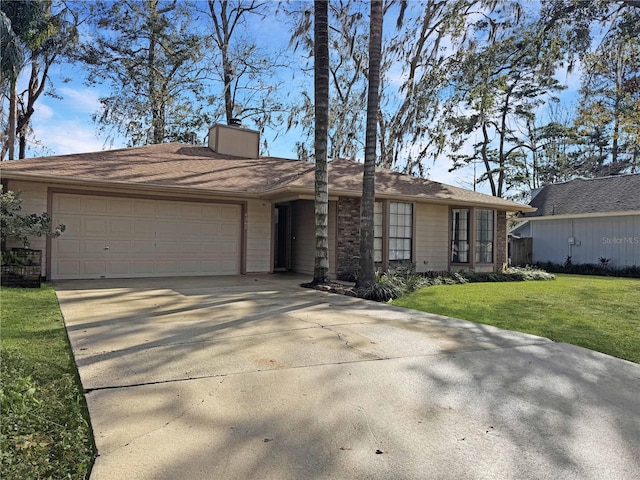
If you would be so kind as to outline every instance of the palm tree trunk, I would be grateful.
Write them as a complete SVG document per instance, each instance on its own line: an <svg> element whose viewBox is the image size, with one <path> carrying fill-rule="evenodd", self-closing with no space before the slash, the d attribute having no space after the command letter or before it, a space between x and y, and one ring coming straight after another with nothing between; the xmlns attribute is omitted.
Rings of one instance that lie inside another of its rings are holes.
<svg viewBox="0 0 640 480"><path fill-rule="evenodd" d="M329 267L328 256L328 186L327 153L328 120L329 104L329 63L328 30L328 0L316 0L314 4L314 67L315 123L315 254L313 284L327 283Z"/></svg>
<svg viewBox="0 0 640 480"><path fill-rule="evenodd" d="M371 0L370 21L368 95L365 146L365 158L363 180L363 190L361 204L360 235L360 270L357 280L357 288L366 288L375 284L375 269L373 256L374 236L375 173L377 137L377 118L379 103L380 68L381 60L383 12L381 0Z"/></svg>

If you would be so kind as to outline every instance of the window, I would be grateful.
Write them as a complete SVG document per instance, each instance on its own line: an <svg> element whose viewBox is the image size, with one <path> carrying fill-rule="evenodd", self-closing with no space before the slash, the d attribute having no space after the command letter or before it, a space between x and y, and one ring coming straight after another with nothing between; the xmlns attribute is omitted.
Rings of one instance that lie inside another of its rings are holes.
<svg viewBox="0 0 640 480"><path fill-rule="evenodd" d="M493 263L494 228L494 211L487 209L477 209L475 212L475 263Z"/></svg>
<svg viewBox="0 0 640 480"><path fill-rule="evenodd" d="M452 209L452 235L451 258L451 263L468 263L469 259L470 239L469 237L470 209Z"/></svg>
<svg viewBox="0 0 640 480"><path fill-rule="evenodd" d="M389 260L393 261L412 260L413 212L412 203L406 203L390 202L389 207Z"/></svg>
<svg viewBox="0 0 640 480"><path fill-rule="evenodd" d="M381 263L383 259L383 206L382 202L375 202L374 207L374 263Z"/></svg>

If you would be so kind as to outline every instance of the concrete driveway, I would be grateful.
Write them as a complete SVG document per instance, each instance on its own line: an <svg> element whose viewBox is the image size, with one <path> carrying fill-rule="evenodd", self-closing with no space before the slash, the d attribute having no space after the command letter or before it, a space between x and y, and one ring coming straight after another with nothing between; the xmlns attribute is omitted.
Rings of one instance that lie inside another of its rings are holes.
<svg viewBox="0 0 640 480"><path fill-rule="evenodd" d="M586 479L640 479L640 365L542 338L298 287L308 277L262 276L70 282L55 285L87 399L99 454L91 480L148 479Z"/></svg>

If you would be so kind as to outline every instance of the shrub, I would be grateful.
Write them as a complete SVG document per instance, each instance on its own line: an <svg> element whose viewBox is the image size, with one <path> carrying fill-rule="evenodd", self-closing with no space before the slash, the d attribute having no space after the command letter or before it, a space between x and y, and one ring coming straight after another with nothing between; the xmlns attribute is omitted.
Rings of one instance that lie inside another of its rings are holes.
<svg viewBox="0 0 640 480"><path fill-rule="evenodd" d="M6 240L10 238L15 238L25 247L29 247L29 236L48 236L54 238L58 237L65 229L65 225L53 226L51 217L46 213L38 214L21 214L22 200L19 193L11 191L3 192L0 188L0 243L4 249Z"/></svg>
<svg viewBox="0 0 640 480"><path fill-rule="evenodd" d="M504 282L519 281L552 280L554 276L536 267L505 267L502 272L475 272L471 271L449 272L441 272L435 277L431 271L421 274L415 272L415 263L412 267L404 264L399 268L395 267L385 274L377 273L375 284L368 288L359 290L356 294L360 297L371 300L386 302L407 294L424 287L435 285L450 285L483 282Z"/></svg>
<svg viewBox="0 0 640 480"><path fill-rule="evenodd" d="M640 266L612 267L609 263L610 259L600 258L598 264L585 263L581 264L571 263L560 264L551 262L540 262L535 265L549 272L584 275L607 276L640 278ZM608 260L605 262L602 260Z"/></svg>
<svg viewBox="0 0 640 480"><path fill-rule="evenodd" d="M377 272L374 284L367 288L362 288L357 291L358 296L365 299L383 302L387 302L404 294L404 285L402 279L402 277L392 273L381 274Z"/></svg>

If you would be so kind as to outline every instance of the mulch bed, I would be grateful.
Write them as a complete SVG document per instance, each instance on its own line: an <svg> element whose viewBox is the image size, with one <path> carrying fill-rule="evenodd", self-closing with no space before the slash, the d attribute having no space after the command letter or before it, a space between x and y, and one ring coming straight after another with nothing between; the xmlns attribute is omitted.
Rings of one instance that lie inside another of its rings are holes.
<svg viewBox="0 0 640 480"><path fill-rule="evenodd" d="M355 297L357 297L354 286L346 285L333 282L329 282L331 283L324 284L304 283L299 286L306 288L310 288L321 291Z"/></svg>

